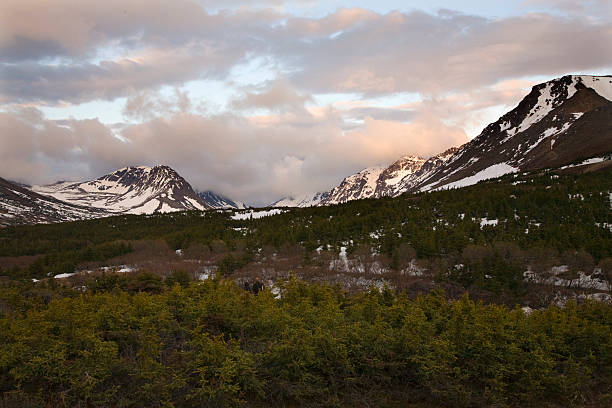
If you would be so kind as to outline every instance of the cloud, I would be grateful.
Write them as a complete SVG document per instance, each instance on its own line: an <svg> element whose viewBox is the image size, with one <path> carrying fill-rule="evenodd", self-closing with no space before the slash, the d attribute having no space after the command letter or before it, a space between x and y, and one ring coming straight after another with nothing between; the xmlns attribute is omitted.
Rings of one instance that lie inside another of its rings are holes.
<svg viewBox="0 0 612 408"><path fill-rule="evenodd" d="M282 9L237 8L210 13L198 3L182 0L178 4L157 0L124 3L117 0L82 2L60 0L52 6L31 0L11 0L4 6L7 23L0 34L0 54L4 63L0 68L3 103L28 102L55 104L64 101L75 103L96 99L111 99L165 86L179 86L194 79L217 79L230 82L237 66L257 58L266 58L279 72L278 78L307 95L336 92L375 95L399 92L415 92L431 95L492 85L502 80L538 75L554 76L559 74L612 67L612 20L601 16L597 20L582 14L555 15L533 13L515 17L491 19L444 10L435 15L419 11L380 13L357 8L343 9L318 18L295 17ZM257 103L258 92L250 91L250 102ZM552 2L562 7L565 2Z"/></svg>
<svg viewBox="0 0 612 408"><path fill-rule="evenodd" d="M59 56L72 58L95 55L99 47L114 46L122 48L132 48L143 44L165 46L175 45L193 40L195 36L205 34L218 23L218 19L207 14L205 10L194 1L184 0L177 0L170 3L163 0L136 0L128 2L113 0L77 2L69 0L56 0L52 3L42 0L4 0L3 5L3 28L0 32L0 51L4 58L14 61L19 60L37 60L42 58Z"/></svg>
<svg viewBox="0 0 612 408"><path fill-rule="evenodd" d="M191 109L192 103L187 92L174 88L171 96L166 96L162 95L158 92L146 91L148 90L136 92L130 96L127 100L123 110L124 116L132 119L149 120L157 117L176 113L180 112L185 113Z"/></svg>
<svg viewBox="0 0 612 408"><path fill-rule="evenodd" d="M237 109L254 109L263 108L272 111L303 111L305 102L312 101L312 96L297 92L285 78L278 78L272 81L268 81L253 91L247 91L240 97L232 102L232 106Z"/></svg>
<svg viewBox="0 0 612 408"><path fill-rule="evenodd" d="M408 13L395 12L374 16L348 28L343 28L340 35L285 45L284 41L277 45L283 48L275 51L291 61L295 72L293 82L312 93L323 92L352 92L374 95L395 92L415 92L434 94L491 85L501 80L536 75L552 76L556 74L612 66L612 55L607 50L612 49L612 25L609 21L597 23L585 18L572 18L542 14L534 14L492 20L478 17L447 13L436 15L416 11ZM292 37L291 24L287 23L278 35Z"/></svg>
<svg viewBox="0 0 612 408"><path fill-rule="evenodd" d="M383 120L397 122L410 122L415 118L416 112L406 109L395 107L362 106L349 109L343 115L345 118L355 120L361 120L366 117L369 117L376 120Z"/></svg>
<svg viewBox="0 0 612 408"><path fill-rule="evenodd" d="M610 19L612 16L612 3L607 0L525 0L523 5L530 6L539 6L552 7L566 12L572 14L579 14L597 18Z"/></svg>
<svg viewBox="0 0 612 408"><path fill-rule="evenodd" d="M436 118L421 115L408 124L365 117L364 125L349 131L342 130L342 117L334 108L314 116L305 109L297 112L272 113L263 117L246 118L235 114L207 116L179 112L163 117L124 127L118 139L112 129L96 120L70 120L58 122L46 120L35 110L22 110L0 115L0 126L3 149L0 155L0 175L33 183L47 183L62 179L90 179L127 165L144 165L167 164L173 167L197 188L203 190L211 189L248 202L266 204L287 194L300 194L332 188L343 178L366 166L390 163L405 153L430 155L467 140L465 134L460 128L445 125Z"/></svg>
<svg viewBox="0 0 612 408"><path fill-rule="evenodd" d="M138 159L135 152L114 136L108 127L95 120L76 121L72 120L59 123L43 119L42 114L36 109L26 108L0 114L0 139L2 146L0 150L0 174L5 178L31 183L50 183L61 179L72 180L88 177L99 176L108 170L122 167Z"/></svg>
<svg viewBox="0 0 612 408"><path fill-rule="evenodd" d="M51 65L34 62L26 62L19 64L6 64L0 67L0 89L2 89L2 99L6 102L22 102L52 104L63 102L79 103L97 99L110 100L144 90L157 90L163 85L181 85L185 80L203 77L213 78L225 74L225 69L219 67L231 66L243 57L241 49L219 51L200 43L190 43L183 47L164 50L143 50L127 58L123 58L116 61L103 61L97 64L90 63Z"/></svg>

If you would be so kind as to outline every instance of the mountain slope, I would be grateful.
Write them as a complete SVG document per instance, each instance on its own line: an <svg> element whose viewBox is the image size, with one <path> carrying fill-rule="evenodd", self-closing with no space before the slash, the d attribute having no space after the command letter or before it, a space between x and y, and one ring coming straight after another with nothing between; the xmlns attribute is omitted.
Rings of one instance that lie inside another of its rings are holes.
<svg viewBox="0 0 612 408"><path fill-rule="evenodd" d="M424 166L402 185L402 192L425 191L440 188L459 187L472 184L480 180L518 171L526 171L549 167L559 167L577 160L606 154L612 150L612 103L608 98L612 98L612 77L574 76L570 75L534 86L531 92L512 110L484 129L481 134L461 147L441 165L429 170Z"/></svg>
<svg viewBox="0 0 612 408"><path fill-rule="evenodd" d="M398 160L384 170L379 176L373 196L378 198L385 196L394 196L401 192L401 187L402 181L411 176L423 166L426 160L422 158L414 156L404 156Z"/></svg>
<svg viewBox="0 0 612 408"><path fill-rule="evenodd" d="M362 198L396 196L406 192L426 191L442 188L454 188L474 184L481 180L498 177L511 172L528 171L549 167L559 167L579 160L597 156L601 157L612 151L612 76L578 76L568 75L533 87L530 93L512 110L484 129L481 134L461 147L454 147L427 160L409 156L404 156L387 168L366 169L344 179L321 204L334 204Z"/></svg>
<svg viewBox="0 0 612 408"><path fill-rule="evenodd" d="M323 205L343 203L352 200L374 197L378 184L379 177L387 169L383 167L372 167L363 170L355 174L344 179L340 184L340 185L331 190L327 198L320 203Z"/></svg>
<svg viewBox="0 0 612 408"><path fill-rule="evenodd" d="M244 209L248 207L243 202L237 201L232 200L220 194L218 194L212 191L205 191L203 192L197 192L198 197L204 201L208 205L212 208L217 209Z"/></svg>
<svg viewBox="0 0 612 408"><path fill-rule="evenodd" d="M306 207L317 206L329 196L329 192L319 192L312 194L307 194L299 196L293 197L286 197L275 202L269 205L269 207L298 207L302 208Z"/></svg>
<svg viewBox="0 0 612 408"><path fill-rule="evenodd" d="M35 186L31 189L40 194L46 195L68 203L101 209L113 213L150 214L156 212L171 212L189 210L203 210L213 208L197 195L190 185L175 171L167 166L146 167L142 166L124 168L91 181L81 182L62 182L45 186Z"/></svg>
<svg viewBox="0 0 612 408"><path fill-rule="evenodd" d="M0 226L23 224L50 223L102 217L112 215L104 210L69 204L50 197L35 193L24 186L16 184L0 178Z"/></svg>

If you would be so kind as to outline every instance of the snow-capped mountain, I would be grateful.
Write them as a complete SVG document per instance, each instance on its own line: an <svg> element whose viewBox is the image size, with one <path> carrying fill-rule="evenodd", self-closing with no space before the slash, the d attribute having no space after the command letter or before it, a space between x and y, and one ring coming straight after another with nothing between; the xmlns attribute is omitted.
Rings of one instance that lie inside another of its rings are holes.
<svg viewBox="0 0 612 408"><path fill-rule="evenodd" d="M344 179L339 186L330 191L328 197L320 202L324 205L341 203L352 200L367 198L378 198L386 196L393 196L398 194L398 189L404 179L410 176L420 169L426 160L416 156L405 155L387 167L382 166L365 169L355 174Z"/></svg>
<svg viewBox="0 0 612 408"><path fill-rule="evenodd" d="M400 195L407 191L413 191L413 186L418 184L427 179L449 160L460 148L458 147L452 147L441 153L430 158L423 163L419 169L408 175L399 182L391 195L394 196Z"/></svg>
<svg viewBox="0 0 612 408"><path fill-rule="evenodd" d="M306 207L317 206L324 200L329 196L329 192L319 192L312 194L308 194L295 197L286 197L273 203L268 206L270 207Z"/></svg>
<svg viewBox="0 0 612 408"><path fill-rule="evenodd" d="M331 190L328 197L321 201L321 205L342 203L350 200L376 197L397 196L406 192L427 191L435 189L467 186L482 180L501 176L512 172L533 170L548 167L559 167L578 160L604 155L612 151L612 76L576 76L570 75L534 86L531 92L520 102L518 106L484 129L481 134L461 147L454 147L427 160L412 156L404 156L387 168L369 168L344 179L339 186Z"/></svg>
<svg viewBox="0 0 612 408"><path fill-rule="evenodd" d="M270 207L306 207L322 205L336 204L358 199L396 195L397 190L403 180L419 170L426 160L419 157L406 155L402 157L387 167L381 166L368 168L346 178L336 187L328 192L320 192L313 194L296 197L286 197L270 205Z"/></svg>
<svg viewBox="0 0 612 408"><path fill-rule="evenodd" d="M54 198L38 194L28 189L26 186L11 182L0 178L0 226L23 224L48 223L103 217L111 214L100 209L74 205L60 201Z"/></svg>
<svg viewBox="0 0 612 408"><path fill-rule="evenodd" d="M77 205L101 209L111 213L150 214L156 212L162 213L189 210L204 210L212 207L208 204L195 193L190 185L175 171L167 166L161 166L149 167L142 166L138 167L127 167L93 180L84 182L60 182L55 184L43 186L33 186L32 190L37 193L55 198L64 202Z"/></svg>
<svg viewBox="0 0 612 408"><path fill-rule="evenodd" d="M527 171L550 167L555 168L583 159L604 155L612 150L612 76L578 76L568 75L533 87L531 92L512 110L484 129L479 136L464 145L440 164L428 168L427 163L401 184L400 192L427 191L442 188L452 188L470 185L482 180L518 171Z"/></svg>
<svg viewBox="0 0 612 408"><path fill-rule="evenodd" d="M249 207L245 203L238 201L232 200L225 196L216 193L212 191L205 191L203 192L197 192L197 195L207 204L212 208L217 209L245 209Z"/></svg>
<svg viewBox="0 0 612 408"><path fill-rule="evenodd" d="M376 184L376 188L373 195L375 197L394 196L399 194L402 192L401 187L402 181L411 176L423 166L426 160L420 157L412 156L404 156L382 171L377 180Z"/></svg>
<svg viewBox="0 0 612 408"><path fill-rule="evenodd" d="M321 204L325 205L343 203L352 200L374 197L378 184L379 179L381 175L386 169L385 167L372 167L363 170L355 174L345 178L339 185L331 190L328 196Z"/></svg>

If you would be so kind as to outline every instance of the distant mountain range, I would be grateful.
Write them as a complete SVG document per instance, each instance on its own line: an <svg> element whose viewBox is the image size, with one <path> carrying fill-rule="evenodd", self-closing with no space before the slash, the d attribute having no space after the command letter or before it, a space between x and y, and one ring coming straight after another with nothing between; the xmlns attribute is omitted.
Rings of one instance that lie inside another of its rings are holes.
<svg viewBox="0 0 612 408"><path fill-rule="evenodd" d="M299 201L283 199L276 202L270 206L288 206L327 205L341 203L351 200L367 198L394 197L407 192L428 191L445 188L456 188L474 184L482 180L498 177L508 173L558 167L584 159L603 157L612 152L612 76L582 76L568 75L533 87L530 93L512 110L484 129L481 134L461 147L452 148L427 160L413 156L404 156L389 166L368 168L346 178L336 187L330 191L303 196Z"/></svg>
<svg viewBox="0 0 612 408"><path fill-rule="evenodd" d="M420 192L446 188L458 188L509 173L547 168L556 168L587 159L598 161L608 160L612 149L612 76L574 76L570 75L534 86L529 94L512 110L484 129L481 134L461 147L455 147L428 159L407 155L388 166L368 168L346 178L333 190L297 197L287 197L272 203L272 207L302 207L337 204L352 200L367 198L394 197L407 192ZM82 182L60 182L50 185L30 187L0 179L0 225L65 221L101 217L117 214L146 214L193 210L199 211L225 208L244 209L246 205L210 191L196 192L186 180L169 166L141 167L123 168L94 180Z"/></svg>
<svg viewBox="0 0 612 408"><path fill-rule="evenodd" d="M174 212L178 211L220 209L230 208L243 209L245 205L209 191L196 193L188 182L169 166L141 167L123 168L94 180L82 182L58 182L54 184L41 186L27 186L0 179L0 225L31 223L57 222L102 217L117 214L146 214Z"/></svg>

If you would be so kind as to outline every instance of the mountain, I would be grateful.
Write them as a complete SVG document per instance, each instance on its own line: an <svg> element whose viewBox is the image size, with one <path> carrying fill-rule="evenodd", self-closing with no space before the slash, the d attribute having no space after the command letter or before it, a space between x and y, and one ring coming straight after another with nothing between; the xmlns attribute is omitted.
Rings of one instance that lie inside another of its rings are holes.
<svg viewBox="0 0 612 408"><path fill-rule="evenodd" d="M344 179L338 186L331 190L326 198L320 203L324 205L343 203L351 200L376 197L374 198L379 198L385 196L393 196L398 194L398 188L401 184L402 180L410 176L420 169L426 160L420 157L407 155L402 157L387 167L373 167L365 169L355 174Z"/></svg>
<svg viewBox="0 0 612 408"><path fill-rule="evenodd" d="M363 170L353 175L346 178L336 187L331 190L328 196L321 204L323 205L343 203L352 200L374 197L380 176L385 171L386 167L372 167Z"/></svg>
<svg viewBox="0 0 612 408"><path fill-rule="evenodd" d="M230 199L229 198L211 191L205 191L203 192L197 192L198 197L204 201L208 205L212 208L217 209L246 209L248 206L244 203L239 201L235 201Z"/></svg>
<svg viewBox="0 0 612 408"><path fill-rule="evenodd" d="M396 195L397 189L403 179L419 170L426 160L415 156L403 156L388 167L380 166L368 168L346 178L336 187L328 192L321 192L294 197L287 197L269 205L273 207L305 207L343 203L352 200L374 197L379 197Z"/></svg>
<svg viewBox="0 0 612 408"><path fill-rule="evenodd" d="M103 210L65 203L54 198L35 193L22 184L14 183L0 178L0 226L24 224L49 223L103 217L111 214Z"/></svg>
<svg viewBox="0 0 612 408"><path fill-rule="evenodd" d="M442 188L453 188L474 184L481 180L519 171L529 171L544 168L554 168L597 156L601 157L612 151L612 76L578 76L568 75L533 87L531 91L515 108L487 126L476 138L462 146L450 157L438 164L426 162L419 170L402 182L399 191L404 192L426 191Z"/></svg>
<svg viewBox="0 0 612 408"><path fill-rule="evenodd" d="M386 168L380 167L368 168L346 178L321 201L320 205L336 204L356 199L390 196L397 196L403 193L467 186L482 180L501 176L511 172L528 171L549 167L559 167L584 159L604 156L612 151L612 76L580 76L568 75L533 87L530 93L512 110L484 129L481 134L461 147L454 147L427 160L413 156L404 156Z"/></svg>
<svg viewBox="0 0 612 408"><path fill-rule="evenodd" d="M269 207L306 207L317 206L329 196L329 192L318 192L313 194L308 194L295 197L286 197L275 202L269 205Z"/></svg>
<svg viewBox="0 0 612 408"><path fill-rule="evenodd" d="M175 171L167 166L161 166L149 167L141 166L139 167L127 167L93 180L84 182L59 182L51 185L31 187L34 192L68 203L81 206L100 209L112 213L145 214L171 212L189 210L203 210L213 208L196 194L188 182Z"/></svg>
<svg viewBox="0 0 612 408"><path fill-rule="evenodd" d="M376 183L376 187L373 196L378 198L385 196L394 196L401 192L401 183L406 177L410 177L412 175L422 167L426 160L422 158L414 156L403 156L380 173Z"/></svg>

